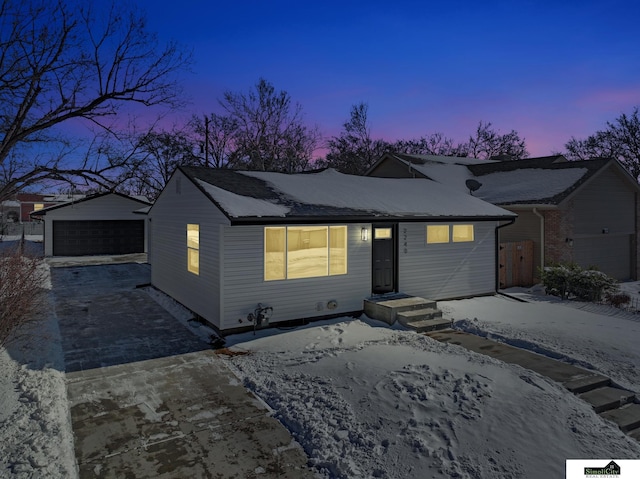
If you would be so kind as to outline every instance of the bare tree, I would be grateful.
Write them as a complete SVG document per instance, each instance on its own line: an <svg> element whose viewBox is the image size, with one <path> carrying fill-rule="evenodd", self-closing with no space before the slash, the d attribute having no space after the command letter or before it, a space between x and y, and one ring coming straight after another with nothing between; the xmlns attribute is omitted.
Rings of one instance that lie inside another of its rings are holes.
<svg viewBox="0 0 640 479"><path fill-rule="evenodd" d="M11 251L6 251L0 255L0 347L10 343L30 333L32 328L39 320L37 314L44 303L46 271L40 259L21 255L18 247Z"/></svg>
<svg viewBox="0 0 640 479"><path fill-rule="evenodd" d="M638 107L635 107L631 115L622 114L612 122L607 122L607 129L597 132L583 140L579 140L572 137L565 146L567 150L566 157L571 160L584 160L592 158L615 158L621 162L634 178L640 181L640 121Z"/></svg>
<svg viewBox="0 0 640 479"><path fill-rule="evenodd" d="M417 139L401 140L394 142L391 146L394 152L418 155L458 156L467 156L467 147L463 144L455 144L453 139L447 137L440 133L434 133L427 136L424 136Z"/></svg>
<svg viewBox="0 0 640 479"><path fill-rule="evenodd" d="M200 147L200 152L203 165L218 168L232 168L238 166L240 153L237 149L236 144L236 136L239 132L238 122L232 117L213 113L212 115L201 117L197 116L193 116L189 124L190 129L192 130Z"/></svg>
<svg viewBox="0 0 640 479"><path fill-rule="evenodd" d="M526 149L525 140L521 138L515 130L503 135L494 129L491 123L481 121L478 126L474 135L469 137L468 142L459 146L461 152L466 150L466 156L482 159L488 159L494 156L508 156L515 160L528 157L529 153Z"/></svg>
<svg viewBox="0 0 640 479"><path fill-rule="evenodd" d="M134 136L129 148L124 149L125 153L120 153L114 149L109 156L118 162L127 165L118 182L118 188L127 193L137 195L143 195L152 200L156 198L165 186L177 166L182 165L196 165L201 164L201 159L196 153L196 144L185 132L174 128L172 131L150 131Z"/></svg>
<svg viewBox="0 0 640 479"><path fill-rule="evenodd" d="M226 113L225 118L212 116L213 121L208 126L220 128L211 132L214 138L220 138L221 152L219 157L220 167L226 164L253 170L294 172L306 169L320 140L318 129L305 126L301 105L293 104L287 91L276 91L273 85L261 78L253 89L248 94L237 92L226 91L220 103ZM225 149L232 145L233 155L226 155Z"/></svg>
<svg viewBox="0 0 640 479"><path fill-rule="evenodd" d="M368 118L368 105L362 102L352 106L349 120L343 124L343 129L339 136L330 138L327 143L329 151L325 159L317 162L318 166L330 167L347 174L364 174L370 166L387 151L391 150L391 145L384 140L372 140Z"/></svg>
<svg viewBox="0 0 640 479"><path fill-rule="evenodd" d="M109 172L123 165L113 163L97 165L91 154L70 165L70 146L63 141L58 127L75 119L82 120L113 134L109 123L124 105L177 105L179 98L176 73L188 66L189 58L174 43L161 47L154 35L148 32L142 15L115 2L110 4L40 0L0 0L0 198L12 194L28 185L48 179L76 176L109 184Z"/></svg>

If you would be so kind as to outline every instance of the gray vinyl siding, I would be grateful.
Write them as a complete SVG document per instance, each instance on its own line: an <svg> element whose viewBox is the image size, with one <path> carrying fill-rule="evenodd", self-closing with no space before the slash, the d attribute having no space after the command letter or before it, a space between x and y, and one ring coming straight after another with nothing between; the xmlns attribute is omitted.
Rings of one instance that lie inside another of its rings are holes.
<svg viewBox="0 0 640 479"><path fill-rule="evenodd" d="M635 193L618 173L612 169L605 170L593 181L583 187L573 198L574 210L574 235L602 235L602 228L609 228L609 234L633 234L635 225Z"/></svg>
<svg viewBox="0 0 640 479"><path fill-rule="evenodd" d="M435 300L495 293L496 275L495 222L475 222L474 227L474 241L461 243L426 244L426 223L400 223L399 228L399 290L405 293Z"/></svg>
<svg viewBox="0 0 640 479"><path fill-rule="evenodd" d="M595 266L600 270L618 279L624 280L632 277L632 247L635 236L635 193L625 180L613 168L604 171L593 181L582 188L572 199L574 211L573 260L583 267Z"/></svg>
<svg viewBox="0 0 640 479"><path fill-rule="evenodd" d="M375 167L375 169L368 173L368 176L388 178L415 178L416 176L415 170L412 169L407 165L397 160L388 158ZM424 175L419 175L417 176L421 177Z"/></svg>
<svg viewBox="0 0 640 479"><path fill-rule="evenodd" d="M269 281L264 281L264 226L232 226L223 227L224 249L224 281L222 285L222 292L224 300L221 329L241 328L251 326L247 319L247 315L255 310L258 303L273 307L272 323L302 318L309 318L363 310L363 300L371 294L371 241L365 242L361 241L361 228L370 225L350 224L348 228L347 274L323 277ZM337 302L337 308L332 310L327 308L327 303L332 300Z"/></svg>
<svg viewBox="0 0 640 479"><path fill-rule="evenodd" d="M229 224L228 220L208 198L179 171L177 171L154 205L150 213L152 242L150 250L152 261L152 284L216 326L220 328L220 253L220 237L221 225ZM186 224L198 224L200 244L199 255L199 276L187 271ZM176 182L180 183L179 194L176 186Z"/></svg>
<svg viewBox="0 0 640 479"><path fill-rule="evenodd" d="M44 217L45 222L44 227L44 246L45 256L53 256L53 221L59 221L106 220L144 220L145 216L133 212L145 206L144 204L118 195L106 195L88 200L75 203L48 211ZM147 225L145 221L145 251L148 250L147 237Z"/></svg>
<svg viewBox="0 0 640 479"><path fill-rule="evenodd" d="M534 245L534 272L538 267L543 266L541 262L541 219L535 215L532 211L520 210L510 210L518 215L514 224L504 227L499 230L499 240L501 243L510 242L516 242L528 240L532 240Z"/></svg>

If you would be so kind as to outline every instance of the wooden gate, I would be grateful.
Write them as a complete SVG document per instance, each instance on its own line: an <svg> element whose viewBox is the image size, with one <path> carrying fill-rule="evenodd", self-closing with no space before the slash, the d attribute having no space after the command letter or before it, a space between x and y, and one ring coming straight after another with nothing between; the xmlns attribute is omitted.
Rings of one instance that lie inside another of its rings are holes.
<svg viewBox="0 0 640 479"><path fill-rule="evenodd" d="M533 286L533 271L534 257L533 240L524 240L526 241L500 243L499 248L499 276L500 288L507 288L515 286Z"/></svg>

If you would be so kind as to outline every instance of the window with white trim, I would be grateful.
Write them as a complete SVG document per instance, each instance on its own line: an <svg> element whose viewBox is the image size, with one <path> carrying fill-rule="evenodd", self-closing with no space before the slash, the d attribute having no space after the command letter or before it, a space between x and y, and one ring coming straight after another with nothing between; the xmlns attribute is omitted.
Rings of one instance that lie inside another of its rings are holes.
<svg viewBox="0 0 640 479"><path fill-rule="evenodd" d="M427 225L426 230L426 240L427 244L449 243L449 225Z"/></svg>
<svg viewBox="0 0 640 479"><path fill-rule="evenodd" d="M315 225L311 226L264 227L264 281L305 278L347 274L347 226L322 226Z"/></svg>
<svg viewBox="0 0 640 479"><path fill-rule="evenodd" d="M452 238L453 242L474 242L474 226L471 224L459 224L453 225Z"/></svg>
<svg viewBox="0 0 640 479"><path fill-rule="evenodd" d="M199 224L187 224L187 236L186 240L187 246L187 267L188 271L199 276Z"/></svg>

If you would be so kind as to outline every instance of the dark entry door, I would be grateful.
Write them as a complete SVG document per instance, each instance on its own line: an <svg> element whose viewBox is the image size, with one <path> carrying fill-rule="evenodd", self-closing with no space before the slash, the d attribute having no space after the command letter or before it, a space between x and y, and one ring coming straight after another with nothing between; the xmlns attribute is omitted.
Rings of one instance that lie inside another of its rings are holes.
<svg viewBox="0 0 640 479"><path fill-rule="evenodd" d="M372 292L375 294L381 294L395 291L396 286L395 281L396 276L395 261L396 242L395 237L396 230L395 226L391 224L385 225L377 225L373 227L372 242L372 258L373 262L372 267Z"/></svg>

